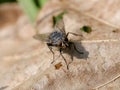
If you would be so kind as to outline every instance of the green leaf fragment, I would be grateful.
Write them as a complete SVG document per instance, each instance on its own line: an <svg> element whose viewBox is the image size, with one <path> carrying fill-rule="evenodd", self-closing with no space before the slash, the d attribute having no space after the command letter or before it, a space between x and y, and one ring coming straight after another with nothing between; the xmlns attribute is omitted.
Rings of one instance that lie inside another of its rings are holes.
<svg viewBox="0 0 120 90"><path fill-rule="evenodd" d="M89 26L82 26L84 27L80 28L80 30L86 32L87 33L91 33L92 32L92 28Z"/></svg>
<svg viewBox="0 0 120 90"><path fill-rule="evenodd" d="M32 22L34 22L37 15L39 9L38 9L33 0L28 0L30 1L26 0L17 0L18 2L22 7L24 11L28 16Z"/></svg>
<svg viewBox="0 0 120 90"><path fill-rule="evenodd" d="M44 5L48 0L38 0L40 7L41 9Z"/></svg>
<svg viewBox="0 0 120 90"><path fill-rule="evenodd" d="M61 13L56 16L53 16L53 26L55 26L57 22L63 19L63 15L67 12L65 11Z"/></svg>

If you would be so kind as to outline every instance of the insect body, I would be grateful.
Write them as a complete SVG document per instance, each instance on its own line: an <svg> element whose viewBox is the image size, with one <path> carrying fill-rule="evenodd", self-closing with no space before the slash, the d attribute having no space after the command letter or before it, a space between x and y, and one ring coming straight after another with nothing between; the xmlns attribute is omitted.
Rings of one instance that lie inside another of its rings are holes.
<svg viewBox="0 0 120 90"><path fill-rule="evenodd" d="M62 47L62 45L64 45L66 41L68 41L66 37L65 33L57 31L56 31L52 33L51 33L48 39L47 45L48 43L49 47L51 44L51 46L55 46Z"/></svg>
<svg viewBox="0 0 120 90"><path fill-rule="evenodd" d="M65 49L65 48L69 47L70 43L68 40L68 39L65 33L58 31L54 31L56 32L51 33L48 39L47 44L49 46L53 46L58 47L61 51L61 49Z"/></svg>
<svg viewBox="0 0 120 90"><path fill-rule="evenodd" d="M64 26L64 24L63 20L61 20L56 24L54 29L56 30L50 34L49 35L47 39L47 45L50 50L51 51L53 55L53 59L52 64L55 60L54 55L54 50L53 52L52 47L57 47L59 49L60 53L60 54L64 60L67 66L67 69L69 69L68 65L66 60L62 54L62 51L68 48L69 49L71 49L71 47L75 47L74 48L79 54L83 54L83 52L81 52L78 50L77 49L73 42L69 41L68 39L68 35L71 34L78 36L82 36L71 32L69 32L66 34ZM40 39L40 35L38 34L34 36L34 38L39 39Z"/></svg>

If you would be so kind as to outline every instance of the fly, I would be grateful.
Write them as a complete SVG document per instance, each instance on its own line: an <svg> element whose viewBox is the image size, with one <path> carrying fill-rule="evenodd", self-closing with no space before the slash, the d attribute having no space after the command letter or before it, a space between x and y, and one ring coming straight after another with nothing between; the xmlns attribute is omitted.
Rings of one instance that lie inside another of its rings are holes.
<svg viewBox="0 0 120 90"><path fill-rule="evenodd" d="M59 20L56 24L54 28L55 31L51 33L48 35L46 43L51 52L52 52L53 56L53 61L51 62L52 64L55 60L55 54L52 48L55 47L57 47L60 53L60 55L63 59L65 62L67 66L67 69L69 69L68 65L70 64L67 64L67 60L65 58L62 53L62 51L68 48L69 50L72 46L76 52L77 51L79 54L83 54L83 52L79 51L76 47L74 43L68 40L68 35L71 34L77 36L82 36L75 33L70 32L66 33L65 30L64 24L63 20ZM40 40L42 38L41 35L42 34L37 34L33 37L36 39Z"/></svg>

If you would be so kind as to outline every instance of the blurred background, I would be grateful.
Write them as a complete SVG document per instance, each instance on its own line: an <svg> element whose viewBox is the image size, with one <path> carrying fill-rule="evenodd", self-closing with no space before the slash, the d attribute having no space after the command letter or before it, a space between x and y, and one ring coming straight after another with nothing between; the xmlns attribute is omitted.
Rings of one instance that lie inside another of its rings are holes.
<svg viewBox="0 0 120 90"><path fill-rule="evenodd" d="M48 1L46 0L31 0L27 1L23 0L0 0L0 6L1 4L10 3L17 3L21 5L24 12L28 15L30 20L34 21L35 18L39 9L41 9L43 5ZM6 4L6 6L7 6L7 5Z"/></svg>
<svg viewBox="0 0 120 90"><path fill-rule="evenodd" d="M0 0L0 4L5 3L16 2L16 0Z"/></svg>

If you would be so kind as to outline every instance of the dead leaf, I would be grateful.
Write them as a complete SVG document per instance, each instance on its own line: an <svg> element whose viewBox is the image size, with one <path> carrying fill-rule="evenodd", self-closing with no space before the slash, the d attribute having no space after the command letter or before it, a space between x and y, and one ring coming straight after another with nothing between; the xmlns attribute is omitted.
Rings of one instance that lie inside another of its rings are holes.
<svg viewBox="0 0 120 90"><path fill-rule="evenodd" d="M56 70L60 69L61 65L62 67L62 63L60 61L59 63L55 65L55 69L58 69Z"/></svg>
<svg viewBox="0 0 120 90"><path fill-rule="evenodd" d="M83 34L84 38L81 42L79 41L75 42L78 49L84 52L84 55L79 55L74 52L73 53L74 58L73 62L69 66L69 72L65 67L63 59L59 58L56 62L61 60L63 65L63 69L55 70L53 65L51 63L52 59L52 55L49 50L45 43L34 40L32 37L35 33L31 28L26 18L20 18L14 26L17 26L18 33L10 33L6 30L7 33L3 34L0 32L1 49L0 58L1 61L0 66L0 86L8 85L8 90L50 90L48 89L55 90L68 90L66 89L75 90L103 90L119 90L120 86L120 52L120 32L115 33L113 30L120 30L119 28L120 18L115 19L115 14L119 13L119 5L118 0L114 1L114 0L107 1L103 0L90 0L92 1L84 0L80 0L81 3L77 3L80 1L71 0L68 2L64 1L50 0L44 7L39 14L36 22L38 31L41 35L53 31L52 24L52 17L58 14L64 10L66 5L67 7L68 13L64 15L65 26L66 32L74 32L78 34ZM79 28L83 26L88 25L92 28L92 32L88 34L80 32ZM79 40L80 37L69 36L69 39ZM63 53L64 57L69 61L69 53ZM111 6L116 7L111 10ZM22 37L28 35L28 38ZM17 29L12 29L13 31ZM5 35L3 40L3 35ZM26 31L29 30L29 33Z"/></svg>

